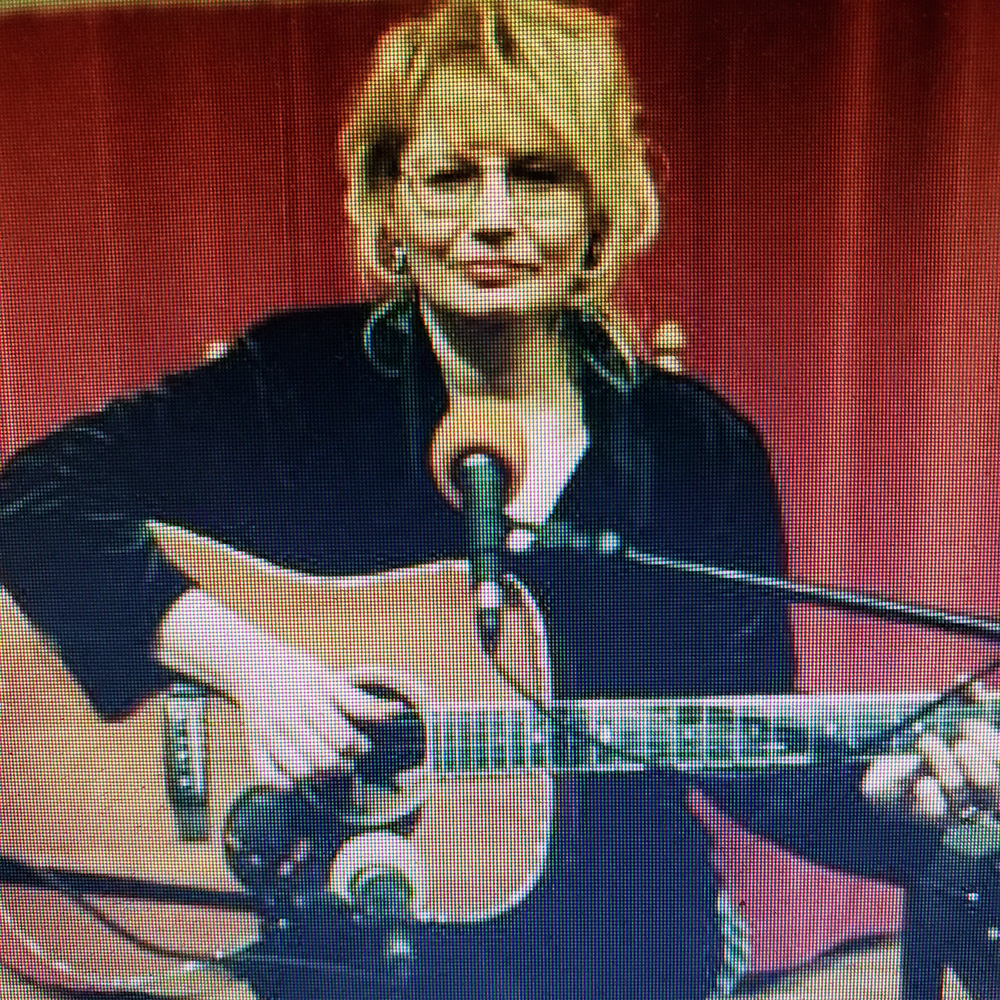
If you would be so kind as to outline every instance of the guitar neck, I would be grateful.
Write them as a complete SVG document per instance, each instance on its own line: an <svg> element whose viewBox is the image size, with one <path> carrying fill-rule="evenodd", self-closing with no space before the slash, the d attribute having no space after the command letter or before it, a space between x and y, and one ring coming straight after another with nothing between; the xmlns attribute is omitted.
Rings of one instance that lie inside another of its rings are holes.
<svg viewBox="0 0 1000 1000"><path fill-rule="evenodd" d="M555 703L547 715L528 705L441 705L427 722L430 762L438 774L502 771L538 767L552 771L584 773L637 771L651 765L685 771L716 771L801 765L836 758L860 763L879 753L908 751L930 723L946 738L958 734L963 719L983 714L984 708L951 699L919 724L899 730L884 744L873 746L887 731L899 729L910 716L929 705L939 695L918 693L895 695L796 695L661 699L591 700ZM997 722L998 697L991 696L984 710L989 718Z"/></svg>

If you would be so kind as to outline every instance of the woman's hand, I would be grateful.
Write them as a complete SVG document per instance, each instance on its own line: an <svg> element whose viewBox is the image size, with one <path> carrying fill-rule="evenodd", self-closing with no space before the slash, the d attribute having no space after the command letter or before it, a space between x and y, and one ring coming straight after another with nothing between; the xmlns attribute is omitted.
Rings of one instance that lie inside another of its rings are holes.
<svg viewBox="0 0 1000 1000"><path fill-rule="evenodd" d="M971 718L963 721L961 737L949 744L933 732L922 735L917 743L917 753L880 756L869 766L862 783L864 794L873 802L905 816L942 826L969 818L979 809L1000 810L1000 729L980 718ZM983 690L975 685L970 687L970 699L976 703L982 703Z"/></svg>
<svg viewBox="0 0 1000 1000"><path fill-rule="evenodd" d="M297 781L319 773L349 770L358 756L368 751L370 743L354 724L358 721L380 721L396 710L392 703L372 696L343 678L332 674L329 668L296 650L284 647L244 662L244 678L230 695L240 706L248 750L258 782L281 788L288 788Z"/></svg>
<svg viewBox="0 0 1000 1000"><path fill-rule="evenodd" d="M186 591L164 616L159 633L158 657L165 666L214 688L239 706L249 753L258 782L286 789L296 781L321 772L350 769L355 758L368 750L368 741L354 724L359 721L380 721L399 709L397 704L370 695L307 654L277 640L197 589Z"/></svg>

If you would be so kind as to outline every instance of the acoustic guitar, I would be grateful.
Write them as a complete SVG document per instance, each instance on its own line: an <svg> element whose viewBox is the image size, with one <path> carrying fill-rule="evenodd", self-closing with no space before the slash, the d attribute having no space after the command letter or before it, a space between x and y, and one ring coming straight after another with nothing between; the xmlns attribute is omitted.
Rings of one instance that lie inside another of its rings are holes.
<svg viewBox="0 0 1000 1000"><path fill-rule="evenodd" d="M178 527L153 525L157 541L168 557L215 597L278 637L361 682L397 692L418 722L417 752L397 780L355 786L342 819L358 832L404 822L405 837L426 871L420 915L435 921L486 921L524 900L544 870L552 822L553 780L558 773L636 771L644 765L685 770L785 767L816 760L835 744L848 753L931 698L927 696L758 696L698 699L591 700L554 704L542 617L527 591L511 578L496 663L484 656L476 629L464 564L447 561L355 578L330 579L290 572ZM124 720L109 724L96 716L57 660L8 608L0 662L3 687L0 852L38 866L220 890L241 889L226 860L226 824L231 808L253 784L236 708L219 696L207 701L206 824L199 840L183 840L165 783L164 699L154 697ZM177 990L177 963L151 956L117 938L50 891L0 885L0 960L46 981L74 986L105 985L116 977L166 995ZM95 901L141 938L186 951L223 952L248 944L258 931L252 916L140 901ZM934 724L948 731L972 708L951 704L941 709ZM910 731L894 741L901 750L915 737Z"/></svg>

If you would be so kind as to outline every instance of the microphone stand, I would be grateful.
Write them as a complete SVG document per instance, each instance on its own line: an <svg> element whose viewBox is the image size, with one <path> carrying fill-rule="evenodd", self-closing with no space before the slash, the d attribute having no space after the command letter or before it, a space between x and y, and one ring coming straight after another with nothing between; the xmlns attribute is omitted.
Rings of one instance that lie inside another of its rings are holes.
<svg viewBox="0 0 1000 1000"><path fill-rule="evenodd" d="M651 568L701 577L796 603L862 614L871 618L926 627L942 632L1000 643L1000 621L911 604L874 595L865 595L839 588L827 588L763 574L644 552L627 545L615 531L587 532L565 522L551 522L538 526L509 520L510 525L530 534L544 548L579 551L583 554L615 558ZM900 1000L942 1000L946 968L950 962L977 1000L983 1000L998 993L997 970L985 970L976 961L958 960L943 945L940 930L941 905L933 893L918 885L907 885L900 941ZM935 710L970 683L1000 669L1000 660L995 660L930 703L902 723L907 727ZM882 740L898 731L898 726L883 734Z"/></svg>

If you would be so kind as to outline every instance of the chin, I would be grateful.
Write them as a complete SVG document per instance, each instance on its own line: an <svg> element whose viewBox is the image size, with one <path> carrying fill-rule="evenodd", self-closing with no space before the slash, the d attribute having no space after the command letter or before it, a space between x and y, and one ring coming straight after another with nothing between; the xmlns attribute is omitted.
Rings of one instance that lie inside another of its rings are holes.
<svg viewBox="0 0 1000 1000"><path fill-rule="evenodd" d="M561 311L568 305L569 291L562 286L554 287L547 282L543 283L536 280L525 280L492 287L453 281L440 288L421 287L421 294L435 307L465 316L484 319L506 316L524 316L536 314L548 314Z"/></svg>

